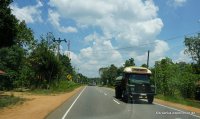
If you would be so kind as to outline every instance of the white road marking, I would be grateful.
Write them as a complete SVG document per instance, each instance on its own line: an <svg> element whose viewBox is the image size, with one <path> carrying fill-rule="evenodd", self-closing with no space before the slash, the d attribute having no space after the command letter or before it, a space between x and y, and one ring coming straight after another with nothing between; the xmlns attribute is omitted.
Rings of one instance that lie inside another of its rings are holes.
<svg viewBox="0 0 200 119"><path fill-rule="evenodd" d="M62 119L66 119L65 118L68 114L71 109L77 100L81 95L85 89L86 87L80 92L80 93L76 99L74 101L66 112L63 116Z"/></svg>
<svg viewBox="0 0 200 119"><path fill-rule="evenodd" d="M162 104L154 103L154 104L164 107L174 110L184 113L186 111L184 111L174 108L163 105ZM194 114L187 114L198 118L200 118L200 116L198 116Z"/></svg>
<svg viewBox="0 0 200 119"><path fill-rule="evenodd" d="M107 95L105 92L104 95Z"/></svg>
<svg viewBox="0 0 200 119"><path fill-rule="evenodd" d="M118 104L121 104L119 102L114 99L112 100Z"/></svg>

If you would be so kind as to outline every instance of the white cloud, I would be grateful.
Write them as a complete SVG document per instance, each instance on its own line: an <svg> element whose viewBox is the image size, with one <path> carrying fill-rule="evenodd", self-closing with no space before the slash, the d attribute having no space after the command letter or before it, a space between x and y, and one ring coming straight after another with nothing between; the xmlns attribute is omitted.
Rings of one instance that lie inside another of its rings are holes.
<svg viewBox="0 0 200 119"><path fill-rule="evenodd" d="M99 27L102 31L101 38L98 33L91 34L85 37L84 41L90 44L90 47L85 48L80 51L80 54L76 54L80 62L81 71L90 76L92 75L97 75L97 71L99 67L106 66L102 64L108 64L108 65L112 63L120 65L127 59L127 54L122 54L120 50L113 50L111 49L130 46L140 50L130 50L128 54L128 58L135 56L136 62L141 62L141 59L146 59L146 55L144 51L147 51L147 48L152 49L151 58L154 59L158 59L164 56L165 53L169 48L167 43L156 38L159 33L164 25L161 19L157 15L159 8L154 4L153 0L125 0L89 0L85 1L81 0L68 0L62 1L54 0L50 0L48 4L53 8L51 13L55 13L63 18L69 18L74 20L77 24L77 26L85 26L83 27L91 26L95 26ZM155 40L157 45L150 45L145 47L141 47L142 44L146 44L154 42ZM105 53L101 53L103 49ZM56 25L60 23L55 22ZM60 21L58 19L54 21ZM112 43L115 42L115 45Z"/></svg>
<svg viewBox="0 0 200 119"><path fill-rule="evenodd" d="M50 10L48 11L49 19L50 23L61 32L67 33L70 32L77 32L77 29L76 28L71 26L65 27L60 25L59 20L60 22L60 14L59 14L56 12L52 10Z"/></svg>
<svg viewBox="0 0 200 119"><path fill-rule="evenodd" d="M43 6L41 2L39 0L36 5L22 7L21 9L17 4L11 4L10 7L12 10L12 14L14 14L17 18L18 19L21 21L24 20L27 22L25 23L30 23L41 22L43 21L41 16L41 12L40 8Z"/></svg>
<svg viewBox="0 0 200 119"><path fill-rule="evenodd" d="M191 62L192 60L189 56L184 53L185 49L184 49L182 50L181 50L177 56L177 59L173 60L176 62Z"/></svg>
<svg viewBox="0 0 200 119"><path fill-rule="evenodd" d="M174 5L179 6L183 6L186 2L188 0L174 0Z"/></svg>
<svg viewBox="0 0 200 119"><path fill-rule="evenodd" d="M151 51L150 52L150 65L154 64L155 62L156 61L157 61L165 57L164 54L165 56L165 51L166 53L169 49L169 46L168 45L165 41L157 40L155 42L155 46L153 50ZM147 51L146 53L142 55L138 55L136 56L136 60L140 62L140 65L144 63L146 63L147 57Z"/></svg>
<svg viewBox="0 0 200 119"><path fill-rule="evenodd" d="M123 61L122 62L122 57L120 53L117 51L112 49L114 49L114 48L111 43L110 40L105 40L105 38L103 37L98 36L95 34L94 34L90 36L94 36L93 42L96 42L90 47L89 47L82 49L81 50L79 54L76 54L72 52L70 52L70 57L72 60L72 64L75 66L79 67L81 73L85 74L85 75L94 77L98 76L98 69L102 67L103 66L107 66L111 64L115 64L117 66L121 66ZM66 53L64 54L67 54L67 50ZM105 51L102 50L105 49Z"/></svg>
<svg viewBox="0 0 200 119"><path fill-rule="evenodd" d="M188 0L168 0L168 2L167 2L169 6L177 7L181 7L185 5L187 1Z"/></svg>

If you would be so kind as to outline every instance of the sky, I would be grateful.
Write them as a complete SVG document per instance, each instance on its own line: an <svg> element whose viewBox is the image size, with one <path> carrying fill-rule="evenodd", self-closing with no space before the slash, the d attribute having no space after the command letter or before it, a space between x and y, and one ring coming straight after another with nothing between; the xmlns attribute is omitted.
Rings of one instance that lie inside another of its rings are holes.
<svg viewBox="0 0 200 119"><path fill-rule="evenodd" d="M189 55L184 54L185 47L184 44L184 37L189 36L196 36L200 31L200 0L14 0L10 6L12 10L12 12L20 21L25 20L28 26L33 30L35 38L39 39L41 35L44 35L51 31L58 40L58 38L70 40L70 50L69 52L66 42L61 43L61 53L66 55L70 52L71 62L77 71L89 77L97 77L99 76L98 72L99 68L108 66L112 64L118 67L122 66L127 59L134 58L137 66L146 63L147 57L147 51L150 50L150 66L153 67L155 62L167 57L171 58L174 62L178 62L182 61L187 62L193 62Z"/></svg>

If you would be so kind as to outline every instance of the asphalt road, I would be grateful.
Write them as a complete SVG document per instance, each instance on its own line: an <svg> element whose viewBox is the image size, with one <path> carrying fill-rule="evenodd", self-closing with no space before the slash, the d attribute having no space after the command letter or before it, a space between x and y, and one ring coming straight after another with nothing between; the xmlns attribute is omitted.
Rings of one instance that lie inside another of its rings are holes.
<svg viewBox="0 0 200 119"><path fill-rule="evenodd" d="M130 104L125 103L120 100L116 99L114 96L114 90L107 88L103 87L91 86L87 86L77 94L72 97L62 105L54 111L47 116L46 119L199 119L200 117L200 116L196 114L192 114L192 112L188 112L183 110L173 108L158 104L157 103L149 104L144 100L140 100L138 103L134 104ZM188 114L183 114L183 113L187 113Z"/></svg>

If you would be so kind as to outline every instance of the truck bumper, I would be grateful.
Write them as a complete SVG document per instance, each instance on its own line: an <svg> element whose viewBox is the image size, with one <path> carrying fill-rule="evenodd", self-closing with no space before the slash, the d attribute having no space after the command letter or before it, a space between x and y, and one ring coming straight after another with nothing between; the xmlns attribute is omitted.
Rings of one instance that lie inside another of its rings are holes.
<svg viewBox="0 0 200 119"><path fill-rule="evenodd" d="M132 98L145 99L147 99L148 96L153 96L157 94L154 93L133 93L128 95L130 96L128 97Z"/></svg>

